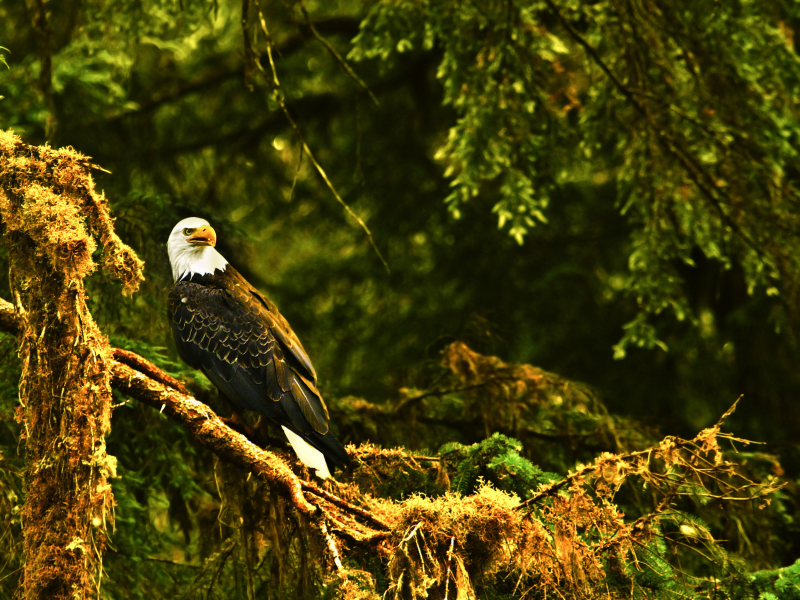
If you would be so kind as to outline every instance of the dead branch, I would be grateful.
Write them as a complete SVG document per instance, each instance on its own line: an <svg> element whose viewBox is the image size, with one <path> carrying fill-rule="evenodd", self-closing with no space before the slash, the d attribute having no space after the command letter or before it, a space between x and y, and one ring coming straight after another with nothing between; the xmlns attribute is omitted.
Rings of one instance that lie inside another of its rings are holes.
<svg viewBox="0 0 800 600"><path fill-rule="evenodd" d="M610 488L618 489L628 476L636 474L661 494L662 498L653 511L640 517L630 525L630 531L646 531L650 524L661 519L677 497L692 494L683 487L688 482L695 481L702 485L707 497L728 501L743 502L761 499L786 485L772 481L762 484L754 482L735 470L734 465L723 460L717 440L733 438L730 434L720 433L725 420L735 411L739 398L712 427L705 429L689 440L668 436L658 446L622 455L603 453L590 464L581 466L562 480L544 486L530 498L518 505L517 509L532 509L542 499L557 499L561 490L583 485L592 480L598 481L598 496L609 492ZM670 479L648 467L651 459L659 459L668 467L678 467L684 471L680 477ZM704 477L714 482L722 492L714 495L702 482ZM704 463L708 466L697 466Z"/></svg>
<svg viewBox="0 0 800 600"><path fill-rule="evenodd" d="M370 512L352 504L322 489L311 482L302 481L302 489L310 492L326 500L335 505L348 511L354 515L357 515L369 522L379 530L390 530L391 526L375 516Z"/></svg>

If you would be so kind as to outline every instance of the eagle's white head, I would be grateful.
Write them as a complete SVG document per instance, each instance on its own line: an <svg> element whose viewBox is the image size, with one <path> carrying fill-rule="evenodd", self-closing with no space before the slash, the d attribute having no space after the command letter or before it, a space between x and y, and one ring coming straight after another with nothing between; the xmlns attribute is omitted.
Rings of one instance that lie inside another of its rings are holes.
<svg viewBox="0 0 800 600"><path fill-rule="evenodd" d="M214 247L216 243L216 233L209 223L203 219L195 217L189 217L176 224L170 235L167 245L168 253L175 282L195 274L212 274L218 269L223 271L228 263Z"/></svg>

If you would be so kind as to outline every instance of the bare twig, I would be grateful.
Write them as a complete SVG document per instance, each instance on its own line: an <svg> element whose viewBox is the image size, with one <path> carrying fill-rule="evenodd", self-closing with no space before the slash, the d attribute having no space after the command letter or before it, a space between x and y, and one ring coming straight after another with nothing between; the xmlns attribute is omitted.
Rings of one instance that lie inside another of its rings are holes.
<svg viewBox="0 0 800 600"><path fill-rule="evenodd" d="M330 553L333 559L337 572L341 578L345 578L343 571L343 566L335 542L329 533L325 520L321 520L319 526L321 532L326 541Z"/></svg>
<svg viewBox="0 0 800 600"><path fill-rule="evenodd" d="M301 485L304 490L312 493L353 514L361 517L380 529L387 530L391 529L391 526L373 515L372 513L350 503L322 489L318 486L310 482L303 481Z"/></svg>
<svg viewBox="0 0 800 600"><path fill-rule="evenodd" d="M284 114L292 127L309 159L325 182L333 195L346 211L360 226L366 234L373 249L386 270L389 274L390 269L386 260L378 248L374 240L372 233L365 223L350 207L341 197L324 170L317 160L307 143L302 133L286 107L281 94L276 92L275 96Z"/></svg>
<svg viewBox="0 0 800 600"><path fill-rule="evenodd" d="M241 19L242 35L244 45L245 61L244 71L245 83L252 92L252 76L254 68L258 60L257 56L249 37L249 10L250 0L242 0L242 15Z"/></svg>
<svg viewBox="0 0 800 600"><path fill-rule="evenodd" d="M254 0L258 9L260 23L265 34L267 49L271 70L271 80L267 78L266 73L257 56L247 36L249 0L243 0L242 13L242 22L246 59L246 69L245 74L248 81L249 81L253 66L263 73L273 91L273 95L301 144L303 149L335 198L345 210L359 225L366 234L374 251L389 274L390 270L387 262L378 248L371 232L364 221L360 218L342 198L309 147L300 129L285 104L280 88L280 84L272 55L272 40L267 28L265 20L258 4L258 0Z"/></svg>
<svg viewBox="0 0 800 600"><path fill-rule="evenodd" d="M453 550L454 548L455 536L452 536L450 542L449 548L447 554L447 568L445 588L445 593L444 600L448 600L449 590L449 582L452 576L452 572L451 570Z"/></svg>
<svg viewBox="0 0 800 600"><path fill-rule="evenodd" d="M308 12L302 0L299 6L304 16L306 24L314 35L336 59L344 69L359 85L363 90L367 92L376 106L380 106L377 98L365 82L357 75L348 62L344 59L330 42L320 34L314 24L311 20Z"/></svg>
<svg viewBox="0 0 800 600"><path fill-rule="evenodd" d="M2 298L0 298L0 331L13 335L18 335L20 332L20 327L18 323L18 317L15 313L14 305Z"/></svg>
<svg viewBox="0 0 800 600"><path fill-rule="evenodd" d="M726 438L728 434L721 434L720 430L724 422L735 410L741 397L720 417L715 425L702 431L690 441L672 437L665 438L660 446L612 457L619 463L628 465L631 474L636 473L635 460L646 456L648 464L652 454L661 454L666 461L664 454L688 450L693 458L701 458L692 449L702 450L704 444L708 439L720 437ZM593 462L578 469L563 479L545 486L530 498L520 504L517 508L531 507L543 498L552 497L558 492L573 483L582 481L592 476L606 456L601 456ZM749 501L783 486L766 485L752 496L735 496L731 494L759 486L743 477L744 485L739 486L723 481L712 473L707 473L708 469L700 469L689 465L685 461L681 461L697 476L703 475L713 478L728 493L718 494L707 493L709 497L735 501ZM655 511L635 521L632 526L639 529L666 510L674 497L686 494L679 488L687 479L687 474L677 480L666 481L661 475L647 471L647 476L651 482L667 483L669 486ZM714 469L717 475L730 468L723 465Z"/></svg>
<svg viewBox="0 0 800 600"><path fill-rule="evenodd" d="M493 377L493 378L471 385L464 386L456 388L444 389L436 389L417 395L403 398L392 408L392 412L396 413L403 409L409 405L417 402L428 397L435 396L439 397L454 393L472 390L488 386L504 379L513 380L513 378Z"/></svg>
<svg viewBox="0 0 800 600"><path fill-rule="evenodd" d="M258 13L260 26L265 36L267 48L268 57L271 68L273 79L276 87L280 86L273 56L273 43L272 38L268 30L267 25L260 6L259 0L254 0L255 5Z"/></svg>

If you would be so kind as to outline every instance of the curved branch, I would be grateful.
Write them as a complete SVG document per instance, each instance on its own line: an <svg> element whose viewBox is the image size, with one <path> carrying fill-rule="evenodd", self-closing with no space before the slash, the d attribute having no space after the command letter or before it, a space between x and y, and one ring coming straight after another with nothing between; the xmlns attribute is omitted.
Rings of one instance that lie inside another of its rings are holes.
<svg viewBox="0 0 800 600"><path fill-rule="evenodd" d="M185 395L192 395L185 384L167 373L149 361L137 354L131 351L119 348L112 348L113 358L120 363L126 365L158 382L171 388ZM0 319L2 318L2 314L0 314Z"/></svg>
<svg viewBox="0 0 800 600"><path fill-rule="evenodd" d="M232 429L209 407L192 396L182 382L172 377L143 357L131 351L115 348L106 360L110 373L112 387L153 408L180 423L201 443L222 459L247 469L266 482L277 486L303 515L316 521L319 528L329 518L338 525L330 530L343 538L357 543L374 544L388 537L391 526L373 515L370 511L356 506L310 482L299 479L279 456L254 444L246 437ZM18 317L12 304L0 297L0 331L14 335L19 333ZM345 517L347 526L341 521Z"/></svg>
<svg viewBox="0 0 800 600"><path fill-rule="evenodd" d="M271 452L259 448L245 437L231 429L207 406L189 395L181 393L116 360L110 360L110 364L113 387L160 411L181 423L200 442L222 458L246 467L266 482L279 485L289 497L296 508L309 517L317 514L317 508L307 501L302 492L300 481L282 460Z"/></svg>

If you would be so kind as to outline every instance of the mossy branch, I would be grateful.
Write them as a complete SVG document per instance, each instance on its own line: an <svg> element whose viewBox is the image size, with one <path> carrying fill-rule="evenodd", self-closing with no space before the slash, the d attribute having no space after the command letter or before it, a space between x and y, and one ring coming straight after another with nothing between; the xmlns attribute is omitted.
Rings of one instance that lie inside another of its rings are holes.
<svg viewBox="0 0 800 600"><path fill-rule="evenodd" d="M282 489L299 511L309 517L316 515L317 510L304 496L299 479L293 474L286 464L273 453L259 448L245 437L230 428L206 405L193 397L152 378L124 363L114 360L110 364L112 375L112 386L117 389L177 421L184 427L201 443L223 459L246 468L265 481Z"/></svg>
<svg viewBox="0 0 800 600"><path fill-rule="evenodd" d="M303 480L296 476L282 459L274 453L260 448L244 436L230 428L205 404L194 398L183 383L167 374L145 358L128 350L112 348L112 358L107 359L111 374L112 387L149 406L178 422L200 442L222 459L245 469L282 491L300 513L322 524L326 519L337 524L330 530L347 539L359 543L373 544L387 537L392 526L369 512L308 481ZM0 297L0 331L14 335L20 331L13 305Z"/></svg>
<svg viewBox="0 0 800 600"><path fill-rule="evenodd" d="M109 479L115 477L116 459L106 453L105 437L110 429L111 395L110 376L103 359L108 355L108 342L88 311L84 279L98 267L93 257L100 244L103 249L103 267L107 274L123 284L123 293L133 293L143 279L141 259L115 233L105 197L94 189L89 159L71 148L56 149L26 144L10 131L0 131L0 214L3 226L3 244L8 249L9 284L20 320L12 327L19 339L18 351L22 364L19 386L20 405L15 416L25 429L19 438L25 445L27 494L21 513L25 561L20 594L28 600L43 598L62 600L87 600L98 596L103 574L102 561L114 520L114 499Z"/></svg>
<svg viewBox="0 0 800 600"><path fill-rule="evenodd" d="M619 565L635 581L637 571L655 568L648 562L664 559L653 554L653 538L666 538L659 525L677 514L673 503L685 483L712 479L722 493L713 494L703 485L709 496L723 500L754 500L781 487L775 480L759 485L734 472L733 464L723 461L717 439L738 440L719 430L735 405L715 424L690 440L668 437L652 448L620 455L605 453L560 481L542 488L524 503L516 496L483 484L469 497L450 492L431 498L414 494L399 503L368 495L374 486L359 483L339 484L336 493L297 476L280 455L260 448L226 425L210 408L187 393L185 386L137 354L113 348L105 360L112 386L178 422L221 459L245 469L268 484L273 492L287 499L307 526L316 531L344 599L360 578L371 581L367 573L343 567L342 556L357 557L359 549L383 557L390 577L389 592L401 597L419 598L450 593L456 587L459 597L474 597L474 574L513 573L525 589L568 589L570 594L587 595L608 575L606 563ZM661 502L648 514L627 524L612 500L623 481L630 477L641 478L660 492ZM403 449L382 449L364 445L347 449L357 462L355 478L377 470L425 470ZM14 306L0 298L0 331L15 334L19 329ZM476 377L483 372L474 353L468 356L461 352L461 367ZM682 467L686 473L679 479L666 477L653 463ZM577 533L585 529L597 532L585 538ZM514 547L512 555L502 550Z"/></svg>

